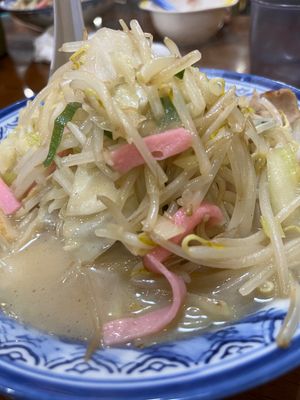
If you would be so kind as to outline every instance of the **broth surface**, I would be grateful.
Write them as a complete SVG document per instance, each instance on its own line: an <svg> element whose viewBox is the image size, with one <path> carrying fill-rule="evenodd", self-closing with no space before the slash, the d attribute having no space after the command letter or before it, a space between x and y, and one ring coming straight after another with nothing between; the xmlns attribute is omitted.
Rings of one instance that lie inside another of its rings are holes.
<svg viewBox="0 0 300 400"><path fill-rule="evenodd" d="M0 273L0 298L2 309L8 314L44 331L78 339L91 339L98 319L104 320L109 318L116 317L123 312L132 298L124 279L124 273L119 274L115 271L113 265L108 265L103 269L101 262L96 265L79 270L70 252L64 251L61 241L48 233L41 235L20 251L9 255L2 258ZM124 263L127 261L124 254Z"/></svg>
<svg viewBox="0 0 300 400"><path fill-rule="evenodd" d="M72 256L72 252L64 251L62 242L52 234L43 232L20 250L2 257L0 273L0 299L2 310L7 314L40 330L74 339L87 340L96 339L99 344L102 324L108 320L136 314L166 305L172 298L167 282L162 278L148 273L132 280L132 269L139 261L120 245L116 245L101 257L91 266L79 268ZM135 341L136 344L145 345L155 342L188 336L226 322L222 318L210 315L198 306L187 301L182 311L170 327L157 335ZM189 292L209 296L219 299L223 299L222 284L230 279L236 279L233 273L229 279L226 271L200 270L192 273L192 281L187 286ZM261 299L252 295L244 298L233 288L227 302L235 305L232 310L231 321L257 308L272 298Z"/></svg>

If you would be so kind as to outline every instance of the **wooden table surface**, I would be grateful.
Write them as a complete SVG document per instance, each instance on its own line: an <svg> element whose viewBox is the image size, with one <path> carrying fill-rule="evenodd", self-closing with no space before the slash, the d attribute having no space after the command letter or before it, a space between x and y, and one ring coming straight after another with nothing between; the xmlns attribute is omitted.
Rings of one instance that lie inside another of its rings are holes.
<svg viewBox="0 0 300 400"><path fill-rule="evenodd" d="M24 98L24 93L28 93L28 88L36 93L44 87L48 78L49 66L45 64L32 62L33 52L33 41L40 33L32 30L13 20L8 15L2 14L2 20L6 34L8 54L0 59L0 109L16 101ZM222 29L217 36L204 45L199 47L203 57L199 66L232 70L239 72L250 72L250 67L248 43L249 35L249 17L245 16L233 17L231 22ZM267 384L230 398L232 400L300 400L300 368L299 368ZM142 25L144 30L153 33L155 39L159 41L147 13L138 11L135 7L130 4L119 3L103 15L103 25L114 28L118 28L118 20L121 16L126 22L133 18L137 18ZM0 400L5 399L0 396Z"/></svg>

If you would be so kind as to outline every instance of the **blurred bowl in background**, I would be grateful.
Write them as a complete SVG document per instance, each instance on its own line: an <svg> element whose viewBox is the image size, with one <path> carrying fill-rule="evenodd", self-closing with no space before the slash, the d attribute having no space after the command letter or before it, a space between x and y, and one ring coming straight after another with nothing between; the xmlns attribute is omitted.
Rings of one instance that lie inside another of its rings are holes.
<svg viewBox="0 0 300 400"><path fill-rule="evenodd" d="M0 2L0 9L9 12L13 16L17 18L23 22L40 28L47 28L53 24L53 7L51 6L39 9L23 10L14 9L13 4L16 0L4 0ZM86 24L91 24L95 18L108 9L113 4L113 0L82 0L83 16Z"/></svg>
<svg viewBox="0 0 300 400"><path fill-rule="evenodd" d="M228 17L228 10L239 2L239 0L168 0L168 3L175 7L176 11L166 11L155 4L155 0L143 0L138 4L141 9L149 12L151 16L153 24L158 34L164 37L168 37L173 40L180 46L193 46L202 44L216 34L223 26L225 21Z"/></svg>

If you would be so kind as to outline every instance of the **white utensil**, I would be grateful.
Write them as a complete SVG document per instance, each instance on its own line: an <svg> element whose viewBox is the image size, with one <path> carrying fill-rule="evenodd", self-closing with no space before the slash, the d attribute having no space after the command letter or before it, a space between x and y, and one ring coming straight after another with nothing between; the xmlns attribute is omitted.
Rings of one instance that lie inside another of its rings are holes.
<svg viewBox="0 0 300 400"><path fill-rule="evenodd" d="M68 61L69 55L59 51L63 43L82 40L84 31L84 24L82 11L81 0L54 0L54 51L50 71L50 76L62 65Z"/></svg>

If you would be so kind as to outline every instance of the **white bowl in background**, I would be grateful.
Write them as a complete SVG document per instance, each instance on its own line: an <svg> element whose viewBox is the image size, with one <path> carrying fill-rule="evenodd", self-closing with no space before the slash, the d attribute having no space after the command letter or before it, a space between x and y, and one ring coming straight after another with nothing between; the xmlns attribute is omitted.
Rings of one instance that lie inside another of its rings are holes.
<svg viewBox="0 0 300 400"><path fill-rule="evenodd" d="M221 29L228 14L228 8L237 4L240 0L168 0L176 9L176 11L166 11L157 6L150 0L142 0L139 4L140 8L149 12L151 16L153 24L158 34L164 37L168 37L176 42L180 46L193 46L201 44L205 42L214 35Z"/></svg>

